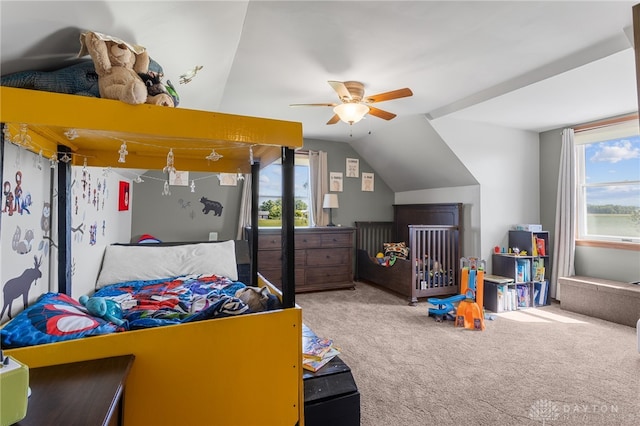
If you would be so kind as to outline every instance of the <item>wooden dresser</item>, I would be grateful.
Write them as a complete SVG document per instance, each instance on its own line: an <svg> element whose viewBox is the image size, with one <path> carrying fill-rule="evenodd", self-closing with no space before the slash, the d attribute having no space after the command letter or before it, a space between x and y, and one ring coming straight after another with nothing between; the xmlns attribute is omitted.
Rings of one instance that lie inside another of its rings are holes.
<svg viewBox="0 0 640 426"><path fill-rule="evenodd" d="M295 228L294 235L295 259L295 289L297 293L302 292L335 289L354 288L352 263L353 259L353 250L354 228L346 227L315 227L311 228ZM258 242L258 271L273 284L280 287L282 276L282 251L281 228L260 228Z"/></svg>

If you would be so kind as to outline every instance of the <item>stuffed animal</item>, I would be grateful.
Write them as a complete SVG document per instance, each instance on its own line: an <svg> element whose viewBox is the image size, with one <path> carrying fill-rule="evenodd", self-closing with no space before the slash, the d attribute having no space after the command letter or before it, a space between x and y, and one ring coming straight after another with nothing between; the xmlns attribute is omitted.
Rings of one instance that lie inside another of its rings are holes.
<svg viewBox="0 0 640 426"><path fill-rule="evenodd" d="M166 92L155 95L148 94L147 87L139 74L147 74L149 70L149 57L146 49L141 46L129 44L119 39L96 32L86 32L81 35L82 48L80 54L89 53L93 61L98 78L98 88L102 98L119 100L133 105L146 103L174 107L173 99Z"/></svg>
<svg viewBox="0 0 640 426"><path fill-rule="evenodd" d="M260 312L268 310L277 309L281 308L281 304L279 299L269 291L268 287L260 287L262 288L247 286L236 291L235 296L247 304L252 312Z"/></svg>
<svg viewBox="0 0 640 426"><path fill-rule="evenodd" d="M98 78L93 61L90 58L82 60L78 63L50 71L40 71L34 70L22 71L10 74L4 75L0 77L0 85L9 87L22 88L52 92L100 98L100 94L98 86ZM164 72L162 66L150 57L149 74L153 73L158 76L162 76ZM174 100L174 106L178 105L178 96L170 82L168 80L166 90L168 92L175 91L171 95Z"/></svg>
<svg viewBox="0 0 640 426"><path fill-rule="evenodd" d="M162 73L155 72L150 70L148 73L139 73L139 75L145 84L147 88L148 96L154 97L160 95L164 93L169 95L172 99L174 107L177 107L179 102L179 98L175 89L170 81L167 81L167 86L161 81Z"/></svg>
<svg viewBox="0 0 640 426"><path fill-rule="evenodd" d="M102 318L115 324L121 326L126 323L123 319L123 313L120 304L110 299L102 297L89 297L84 295L79 298L79 302L84 306L85 306L91 315Z"/></svg>

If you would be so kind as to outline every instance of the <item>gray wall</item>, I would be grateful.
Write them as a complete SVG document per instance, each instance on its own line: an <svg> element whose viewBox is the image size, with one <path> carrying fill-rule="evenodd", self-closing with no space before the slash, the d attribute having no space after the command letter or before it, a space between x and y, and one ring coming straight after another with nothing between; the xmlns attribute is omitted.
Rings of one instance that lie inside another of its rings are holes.
<svg viewBox="0 0 640 426"><path fill-rule="evenodd" d="M576 275L581 275L627 282L640 280L640 251L577 246L575 256L575 263ZM550 238L552 247L555 240L555 213L559 163L561 150L561 139L562 128L540 133L540 215L543 228L550 231Z"/></svg>
<svg viewBox="0 0 640 426"><path fill-rule="evenodd" d="M334 210L332 214L334 223L344 226L354 226L354 221L393 221L393 213L394 194L389 187L380 177L370 165L364 161L348 143L322 141L320 140L304 140L304 149L327 152L329 172L343 172L343 192L338 192L339 208ZM361 192L361 178L346 178L346 158L359 158L360 173L374 173L374 192Z"/></svg>
<svg viewBox="0 0 640 426"><path fill-rule="evenodd" d="M147 171L143 177L144 182L140 184L133 184L132 197L132 223L131 232L133 242L142 234L150 234L164 241L207 241L210 232L218 232L218 240L235 239L238 220L242 186L220 186L215 174L199 173L190 173L189 179L195 179L196 185L195 192L191 194L189 186L170 186L171 196L162 196L166 175L159 171ZM333 223L345 226L353 226L355 221L391 221L393 217L393 209L394 195L386 183L376 174L374 188L374 192L361 192L361 178L343 178L343 192L338 193L340 208L333 210ZM346 172L346 158L358 158L360 162L360 172L375 172L347 143L312 140L305 140L304 149L327 151L329 172ZM203 204L199 201L202 196L220 202L223 206L222 216L214 216L213 212L203 214Z"/></svg>
<svg viewBox="0 0 640 426"><path fill-rule="evenodd" d="M189 173L189 179L195 179L195 192L191 192L189 186L170 186L171 196L162 195L166 174L159 171L147 171L143 176L144 182L139 184L133 183L132 200L132 225L131 229L132 239L137 243L137 237L142 234L150 234L163 241L207 241L210 232L218 232L219 240L235 239L239 210L241 190L242 186L221 186L215 173ZM200 201L201 197L220 202L223 207L222 216L215 216L213 210L204 215L203 205Z"/></svg>

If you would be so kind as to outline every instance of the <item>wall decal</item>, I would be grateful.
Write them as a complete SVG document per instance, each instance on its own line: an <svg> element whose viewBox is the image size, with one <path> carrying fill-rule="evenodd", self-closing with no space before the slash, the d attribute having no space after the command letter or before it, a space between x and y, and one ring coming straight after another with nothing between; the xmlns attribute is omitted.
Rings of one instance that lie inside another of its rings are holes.
<svg viewBox="0 0 640 426"><path fill-rule="evenodd" d="M95 245L97 242L97 223L95 222L91 225L90 226L90 232L89 230L90 238L90 245Z"/></svg>
<svg viewBox="0 0 640 426"><path fill-rule="evenodd" d="M14 211L14 196L11 184L8 180L3 183L3 190L4 200L2 213L8 213L9 216L12 216Z"/></svg>
<svg viewBox="0 0 640 426"><path fill-rule="evenodd" d="M25 213L30 214L30 210L29 209L32 204L32 200L30 192L26 192L21 204L21 209L20 213L23 214Z"/></svg>
<svg viewBox="0 0 640 426"><path fill-rule="evenodd" d="M76 227L71 226L71 229L74 240L78 242L81 242L83 238L84 230L85 226L84 223L82 223Z"/></svg>
<svg viewBox="0 0 640 426"><path fill-rule="evenodd" d="M203 209L203 213L207 215L210 211L214 211L214 216L221 216L223 208L222 204L217 201L210 200L205 197L200 198L200 202L204 205Z"/></svg>
<svg viewBox="0 0 640 426"><path fill-rule="evenodd" d="M22 192L23 194L22 185L22 172L18 170L15 175L16 185L14 191L14 197L15 203L14 210L18 213L22 214Z"/></svg>
<svg viewBox="0 0 640 426"><path fill-rule="evenodd" d="M0 319L2 318L6 309L8 308L8 314L9 318L12 318L11 312L12 302L22 296L23 302L23 309L26 309L28 304L28 295L32 283L37 285L37 280L43 276L40 268L42 260L42 255L39 260L36 255L34 257L34 268L25 269L20 276L10 279L4 284L3 291L4 304L1 312L0 313Z"/></svg>
<svg viewBox="0 0 640 426"><path fill-rule="evenodd" d="M50 228L50 222L51 208L50 203L46 202L45 202L43 206L43 208L41 216L41 230L44 232L45 236L49 234Z"/></svg>
<svg viewBox="0 0 640 426"><path fill-rule="evenodd" d="M33 229L27 229L23 239L21 234L22 232L20 227L16 225L16 229L12 241L12 246L13 250L20 254L26 254L30 252L32 248L32 242L35 236Z"/></svg>
<svg viewBox="0 0 640 426"><path fill-rule="evenodd" d="M125 211L129 210L129 195L130 191L129 183L124 181L120 181L119 186L119 196L118 211Z"/></svg>

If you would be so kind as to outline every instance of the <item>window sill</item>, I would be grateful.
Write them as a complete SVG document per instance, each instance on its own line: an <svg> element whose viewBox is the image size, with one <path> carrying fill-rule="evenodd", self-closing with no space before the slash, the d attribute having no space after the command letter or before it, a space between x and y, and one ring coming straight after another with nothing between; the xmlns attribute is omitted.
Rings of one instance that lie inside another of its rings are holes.
<svg viewBox="0 0 640 426"><path fill-rule="evenodd" d="M576 246L591 247L626 250L635 251L640 251L640 244L627 242L597 241L599 240L576 240Z"/></svg>

